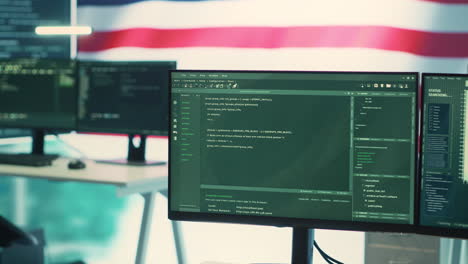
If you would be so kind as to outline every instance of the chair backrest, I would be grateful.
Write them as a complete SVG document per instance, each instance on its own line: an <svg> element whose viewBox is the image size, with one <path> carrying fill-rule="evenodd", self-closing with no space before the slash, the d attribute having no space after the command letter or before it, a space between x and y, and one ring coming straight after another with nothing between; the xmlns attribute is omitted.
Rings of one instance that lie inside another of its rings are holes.
<svg viewBox="0 0 468 264"><path fill-rule="evenodd" d="M0 234L2 234L0 237L0 247L8 247L15 243L25 245L37 245L38 243L34 236L22 230L18 227L0 215Z"/></svg>

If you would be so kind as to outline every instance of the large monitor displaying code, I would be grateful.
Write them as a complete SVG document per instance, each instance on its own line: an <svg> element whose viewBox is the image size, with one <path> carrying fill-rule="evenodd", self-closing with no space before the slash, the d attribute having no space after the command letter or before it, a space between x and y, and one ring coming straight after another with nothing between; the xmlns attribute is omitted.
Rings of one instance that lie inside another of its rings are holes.
<svg viewBox="0 0 468 264"><path fill-rule="evenodd" d="M72 12L76 7L70 4L74 1L66 0L49 0L45 1L33 0L6 0L0 2L0 58L70 58L71 52L71 41L70 36L39 36L35 34L35 26L67 26L71 25Z"/></svg>
<svg viewBox="0 0 468 264"><path fill-rule="evenodd" d="M34 59L5 59L0 61L0 127L47 128L74 129L76 125L76 107L75 62L70 60Z"/></svg>
<svg viewBox="0 0 468 264"><path fill-rule="evenodd" d="M455 232L465 230L465 235L468 239L468 212L465 205L468 200L468 157L467 153L468 145L468 137L466 133L468 92L468 75L444 74L428 74L423 74L423 98L424 102L422 124L422 167L421 200L421 225L444 228L445 235L448 231Z"/></svg>
<svg viewBox="0 0 468 264"><path fill-rule="evenodd" d="M372 224L414 224L415 172L416 168L417 88L418 75L414 73L302 72L172 71L171 76L170 196L170 217L174 219L195 219L209 220L216 215L220 221L242 220L245 216L255 219L254 223L262 223L263 219L281 224L328 220L349 225L358 222Z"/></svg>
<svg viewBox="0 0 468 264"><path fill-rule="evenodd" d="M82 131L137 134L148 135L167 135L168 127L168 92L169 70L176 68L176 62L171 61L165 62L155 62L85 61L79 63L79 96L78 129Z"/></svg>

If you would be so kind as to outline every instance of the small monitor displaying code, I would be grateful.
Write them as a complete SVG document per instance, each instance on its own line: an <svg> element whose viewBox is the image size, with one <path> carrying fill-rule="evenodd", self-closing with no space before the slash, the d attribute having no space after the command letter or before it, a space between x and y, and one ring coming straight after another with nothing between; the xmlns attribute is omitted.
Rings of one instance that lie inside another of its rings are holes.
<svg viewBox="0 0 468 264"><path fill-rule="evenodd" d="M4 59L0 61L0 127L27 128L42 128L75 129L76 125L76 111L77 105L76 101L75 62L70 60L42 59Z"/></svg>
<svg viewBox="0 0 468 264"><path fill-rule="evenodd" d="M79 94L78 129L82 131L153 135L167 135L168 127L168 92L169 70L176 68L176 62L136 62L84 61L79 63Z"/></svg>

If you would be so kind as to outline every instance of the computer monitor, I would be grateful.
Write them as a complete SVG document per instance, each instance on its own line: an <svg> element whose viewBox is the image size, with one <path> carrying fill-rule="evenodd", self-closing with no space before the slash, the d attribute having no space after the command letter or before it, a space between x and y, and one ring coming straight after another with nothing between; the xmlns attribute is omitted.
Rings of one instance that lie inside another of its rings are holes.
<svg viewBox="0 0 468 264"><path fill-rule="evenodd" d="M422 130L421 189L420 224L423 228L424 233L445 236L468 238L468 212L465 205L468 200L468 157L467 153L468 139L465 127L467 123L468 74L446 74L422 73L423 103Z"/></svg>
<svg viewBox="0 0 468 264"><path fill-rule="evenodd" d="M334 229L381 231L412 231L416 215L415 203L417 134L418 73L350 72L277 72L233 71L171 71L169 182L169 218L175 220L209 221Z"/></svg>
<svg viewBox="0 0 468 264"><path fill-rule="evenodd" d="M58 129L71 130L75 129L76 125L76 110L77 106L76 99L75 72L75 62L70 60L52 59L0 59L0 127L13 128L29 128L34 129L33 153L39 154L43 154L43 142L44 131L49 129L54 130Z"/></svg>
<svg viewBox="0 0 468 264"><path fill-rule="evenodd" d="M114 161L127 164L146 165L145 152L146 135L168 135L168 71L176 68L176 61L150 61L146 62L128 61L80 61L78 68L79 95L78 112L78 130L88 132L113 133L120 133L129 134L129 150L127 159ZM141 144L135 144L134 135L139 135Z"/></svg>
<svg viewBox="0 0 468 264"><path fill-rule="evenodd" d="M76 37L68 35L56 35L40 36L35 33L36 26L69 26L76 23L76 1L64 0L55 0L41 1L27 0L25 1L0 1L0 58L68 58L76 56Z"/></svg>

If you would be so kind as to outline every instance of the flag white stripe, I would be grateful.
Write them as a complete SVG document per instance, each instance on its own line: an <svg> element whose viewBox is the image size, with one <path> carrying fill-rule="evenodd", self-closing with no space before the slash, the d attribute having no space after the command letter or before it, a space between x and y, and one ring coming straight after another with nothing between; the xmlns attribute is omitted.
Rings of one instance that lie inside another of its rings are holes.
<svg viewBox="0 0 468 264"><path fill-rule="evenodd" d="M382 50L355 48L286 48L273 50L267 49L240 49L218 48L185 48L159 49L127 48L118 48L94 53L79 53L80 59L104 60L177 60L179 69L203 69L248 70L296 70L319 71L409 71L430 72L467 73L468 58L457 59L449 58L434 58L414 55L402 52L390 52Z"/></svg>
<svg viewBox="0 0 468 264"><path fill-rule="evenodd" d="M368 25L387 26L426 31L439 32L468 32L468 5L447 5L415 0L400 0L386 1L364 0L353 1L339 0L316 1L304 0L273 1L269 0L246 0L244 1L213 1L191 2L147 1L121 6L107 6L103 7L85 6L78 8L78 24L92 26L94 31L108 31L140 27L159 28L190 28L213 27L248 26L282 26L325 25Z"/></svg>

